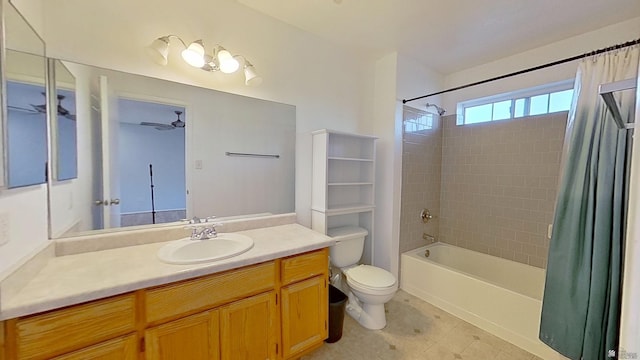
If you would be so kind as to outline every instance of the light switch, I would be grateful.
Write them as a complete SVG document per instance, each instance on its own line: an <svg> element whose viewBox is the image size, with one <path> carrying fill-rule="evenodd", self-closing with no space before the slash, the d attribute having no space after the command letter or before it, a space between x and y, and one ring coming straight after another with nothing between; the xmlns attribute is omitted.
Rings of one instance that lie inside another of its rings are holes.
<svg viewBox="0 0 640 360"><path fill-rule="evenodd" d="M548 231L547 235L548 239L551 239L552 234L553 224L548 224Z"/></svg>

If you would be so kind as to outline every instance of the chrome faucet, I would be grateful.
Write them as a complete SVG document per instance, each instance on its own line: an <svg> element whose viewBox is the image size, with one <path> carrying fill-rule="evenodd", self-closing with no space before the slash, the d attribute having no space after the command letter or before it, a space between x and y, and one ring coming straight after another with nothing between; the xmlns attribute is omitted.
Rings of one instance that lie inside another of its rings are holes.
<svg viewBox="0 0 640 360"><path fill-rule="evenodd" d="M209 239L216 238L218 233L216 227L223 225L220 223L215 223L211 221L216 217L212 216L202 219L195 217L189 220L185 220L189 223L184 227L190 229L191 229L191 240L204 240Z"/></svg>

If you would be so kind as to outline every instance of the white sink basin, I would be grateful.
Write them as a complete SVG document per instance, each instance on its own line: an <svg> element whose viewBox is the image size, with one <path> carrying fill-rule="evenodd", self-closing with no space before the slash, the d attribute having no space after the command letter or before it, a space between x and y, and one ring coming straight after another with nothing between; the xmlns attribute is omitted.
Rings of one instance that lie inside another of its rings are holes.
<svg viewBox="0 0 640 360"><path fill-rule="evenodd" d="M189 238L173 241L160 248L157 255L161 261L172 264L191 264L215 261L224 259L239 255L251 249L254 243L252 239L245 235L233 233L221 233L214 238L203 240L193 240Z"/></svg>

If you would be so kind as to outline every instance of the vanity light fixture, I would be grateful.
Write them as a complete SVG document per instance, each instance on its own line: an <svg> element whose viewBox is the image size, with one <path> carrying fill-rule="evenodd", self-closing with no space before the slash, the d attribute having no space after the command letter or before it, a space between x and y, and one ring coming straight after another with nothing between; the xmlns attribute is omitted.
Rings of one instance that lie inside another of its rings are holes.
<svg viewBox="0 0 640 360"><path fill-rule="evenodd" d="M148 46L147 51L154 61L161 65L166 65L168 61L169 46L172 39L176 39L180 42L184 49L181 54L184 61L190 65L209 72L214 72L219 71L226 74L234 73L239 69L241 64L240 59L243 63L243 70L245 77L245 85L254 86L261 84L262 80L251 63L243 55L234 55L220 45L216 45L213 49L213 55L207 54L202 40L197 40L188 45L179 37L175 35L167 35L156 39Z"/></svg>

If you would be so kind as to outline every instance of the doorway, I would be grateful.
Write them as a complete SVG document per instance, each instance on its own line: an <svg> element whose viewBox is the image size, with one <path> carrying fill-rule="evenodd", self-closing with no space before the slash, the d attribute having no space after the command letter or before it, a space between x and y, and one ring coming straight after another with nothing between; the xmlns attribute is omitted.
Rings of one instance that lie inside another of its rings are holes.
<svg viewBox="0 0 640 360"><path fill-rule="evenodd" d="M118 168L120 188L120 222L121 227L171 222L186 218L185 136L186 118L185 108L181 106L123 98L118 98L118 117L119 121L118 138Z"/></svg>

